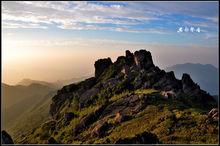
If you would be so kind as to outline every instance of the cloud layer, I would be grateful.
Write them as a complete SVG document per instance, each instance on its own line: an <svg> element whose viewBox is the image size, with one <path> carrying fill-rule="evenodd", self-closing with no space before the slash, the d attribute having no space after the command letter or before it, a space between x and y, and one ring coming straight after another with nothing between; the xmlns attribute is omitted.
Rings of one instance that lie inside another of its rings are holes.
<svg viewBox="0 0 220 146"><path fill-rule="evenodd" d="M170 31L166 28L162 28L156 24L162 21L164 25L169 24L187 24L192 23L205 26L212 24L217 24L218 20L217 3L195 2L132 2L79 2L67 1L53 2L33 1L11 2L2 2L2 9L3 28L49 28L53 26L63 29L84 30L105 30L121 32L144 33L154 33L165 34ZM183 15L189 20L187 21L179 19L178 20L172 15ZM195 17L192 22L191 17ZM202 22L196 19L202 19ZM155 25L152 27L148 26Z"/></svg>

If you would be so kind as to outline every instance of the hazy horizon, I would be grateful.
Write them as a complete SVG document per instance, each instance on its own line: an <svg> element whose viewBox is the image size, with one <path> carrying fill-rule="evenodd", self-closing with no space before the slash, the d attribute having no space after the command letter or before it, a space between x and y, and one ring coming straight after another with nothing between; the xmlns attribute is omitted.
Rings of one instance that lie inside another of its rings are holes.
<svg viewBox="0 0 220 146"><path fill-rule="evenodd" d="M110 57L114 62L117 57L125 54L125 50L129 50L133 52L137 50L144 49L151 51L153 59L155 65L163 68L177 64L192 63L211 64L218 68L218 28L218 2L180 2L150 2L69 2L65 1L61 2L2 2L2 82L13 85L26 78L51 82L58 80L70 79L94 74L94 64L97 59ZM178 27L186 27L191 27L200 28L202 32L187 32L177 33Z"/></svg>

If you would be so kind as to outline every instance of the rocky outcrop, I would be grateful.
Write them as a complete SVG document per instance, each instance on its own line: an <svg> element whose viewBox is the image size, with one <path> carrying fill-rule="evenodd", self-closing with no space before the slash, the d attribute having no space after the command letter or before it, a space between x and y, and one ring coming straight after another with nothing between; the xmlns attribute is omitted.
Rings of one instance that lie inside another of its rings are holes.
<svg viewBox="0 0 220 146"><path fill-rule="evenodd" d="M94 111L90 113L85 116L80 120L79 124L77 124L73 130L73 135L76 135L80 133L80 131L81 131L96 121L97 119L101 114L105 107L105 105L102 106L98 108Z"/></svg>
<svg viewBox="0 0 220 146"><path fill-rule="evenodd" d="M95 77L97 78L103 73L105 69L109 67L109 66L113 64L110 58L105 58L107 59L100 59L96 61L94 67L95 65Z"/></svg>
<svg viewBox="0 0 220 146"><path fill-rule="evenodd" d="M109 125L107 121L102 122L102 121L98 123L92 131L91 133L91 137L101 137L105 136L105 132L107 131Z"/></svg>
<svg viewBox="0 0 220 146"><path fill-rule="evenodd" d="M134 54L134 59L136 66L140 68L141 69L146 69L146 70L152 67L154 67L154 66L151 54L149 51L143 50L138 50L140 51L135 51Z"/></svg>
<svg viewBox="0 0 220 146"><path fill-rule="evenodd" d="M159 139L158 138L155 134L147 132L143 132L143 133L135 135L136 136L129 138L119 139L114 143L117 144L157 144L159 143Z"/></svg>
<svg viewBox="0 0 220 146"><path fill-rule="evenodd" d="M119 56L113 64L110 58L100 59L95 62L95 77L90 78L77 84L73 84L65 86L60 90L57 93L52 99L52 103L50 109L50 113L53 117L57 118L59 114L60 109L67 100L71 103L73 98L78 98L80 107L82 108L88 105L99 92L107 88L115 91L115 93L119 93L126 89L131 90L135 90L141 88L153 88L157 90L165 91L170 91L172 90L175 94L179 93L183 93L191 96L195 96L201 99L201 101L205 101L209 98L213 98L205 92L201 90L199 86L195 84L188 74L183 74L182 80L176 79L173 71L169 72L166 72L153 64L151 53L149 51L143 50L136 51L133 53L126 49L125 56ZM106 74L102 75L107 68L108 70ZM100 76L105 76L101 79L102 83L100 83ZM126 82L123 78L127 78ZM119 86L121 88L115 88ZM114 90L117 89L118 91Z"/></svg>
<svg viewBox="0 0 220 146"><path fill-rule="evenodd" d="M215 101L215 100L210 94L203 90L201 90L199 85L195 83L194 82L191 78L189 74L183 74L182 78L181 82L182 80L182 92L189 96L194 97L194 101L199 103L204 106L209 106L217 101Z"/></svg>
<svg viewBox="0 0 220 146"><path fill-rule="evenodd" d="M1 135L1 138L2 144L14 144L14 143L10 135L4 130L1 132L2 137Z"/></svg>
<svg viewBox="0 0 220 146"><path fill-rule="evenodd" d="M79 98L83 93L91 88L96 84L96 78L94 77L90 78L89 78L77 84L73 84L65 86L60 90L59 89L57 93L52 99L52 103L51 103L49 112L53 117L57 118L59 117L56 117L59 112L59 111L61 107L65 102L67 100L69 100L70 103L72 101L73 97Z"/></svg>
<svg viewBox="0 0 220 146"><path fill-rule="evenodd" d="M126 59L126 63L128 66L132 66L134 63L134 54L132 53L128 50L127 49L125 53L126 55L125 54Z"/></svg>
<svg viewBox="0 0 220 146"><path fill-rule="evenodd" d="M119 122L122 115L123 115L123 119L120 120L124 120L125 119L125 115L129 116L129 114L132 115L138 112L142 109L147 106L147 103L148 95L147 95L140 94L142 95L135 94L129 94L131 95L126 95L122 97L116 101L110 104L106 107L102 113L101 117L104 117L108 115L117 115L117 113L121 113L118 116L118 118Z"/></svg>
<svg viewBox="0 0 220 146"><path fill-rule="evenodd" d="M197 84L194 83L189 74L184 73L182 77L182 88L184 93L191 93L196 91L199 92L200 88Z"/></svg>
<svg viewBox="0 0 220 146"><path fill-rule="evenodd" d="M217 108L213 108L213 110L212 108L208 114L208 117L214 120L214 121L218 121L219 119L219 113Z"/></svg>
<svg viewBox="0 0 220 146"><path fill-rule="evenodd" d="M182 85L181 82L182 81L180 81L177 79L176 79L173 71L169 72L168 72L163 75L159 80L157 83L157 85L159 89L167 91L173 90L177 91L175 90L181 90Z"/></svg>
<svg viewBox="0 0 220 146"><path fill-rule="evenodd" d="M86 137L93 138L99 138L104 136L108 130L128 120L131 120L138 113L139 113L149 105L155 103L157 99L164 101L159 93L162 93L164 98L170 98L175 100L179 97L187 97L187 100L182 100L188 104L195 103L201 106L208 105L212 99L212 97L204 91L195 83L194 83L189 74L184 74L181 80L176 79L173 71L166 72L153 64L151 53L145 50L136 51L133 53L127 50L124 56L120 56L113 64L110 58L100 59L95 62L95 77L93 77L76 84L72 84L65 86L60 90L57 93L52 99L52 103L50 109L50 113L55 120L62 121L58 125L64 126L69 124L71 120L76 117L74 113L68 113L64 114L64 108L69 108L76 103L80 107L76 109L79 121L72 130L72 137L76 138L82 138L82 141L85 140L80 133L86 130L90 130ZM151 133L145 132L130 138L120 139L114 143L126 143L130 144L135 143L157 143L158 141L157 137ZM79 114L83 109L94 105L98 107L96 110L87 112L83 117ZM140 94L135 92L140 89L155 89L159 91L154 94L141 92ZM209 117L217 118L216 113L211 112ZM48 127L53 127L48 131L52 131L55 127L52 122ZM216 106L208 106L212 108ZM112 117L112 120L107 118Z"/></svg>

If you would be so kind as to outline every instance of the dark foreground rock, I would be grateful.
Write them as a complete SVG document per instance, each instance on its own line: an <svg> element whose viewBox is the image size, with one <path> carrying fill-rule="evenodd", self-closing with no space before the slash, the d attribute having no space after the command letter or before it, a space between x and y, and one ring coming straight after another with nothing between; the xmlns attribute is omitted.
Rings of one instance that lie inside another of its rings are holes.
<svg viewBox="0 0 220 146"><path fill-rule="evenodd" d="M48 140L48 144L58 144L58 142L52 137L51 136Z"/></svg>
<svg viewBox="0 0 220 146"><path fill-rule="evenodd" d="M1 138L2 144L14 144L14 143L10 135L4 130L1 132L2 136Z"/></svg>
<svg viewBox="0 0 220 146"><path fill-rule="evenodd" d="M156 135L148 132L143 132L143 133L135 135L134 137L128 138L120 139L115 142L115 144L158 144L159 142L159 140Z"/></svg>

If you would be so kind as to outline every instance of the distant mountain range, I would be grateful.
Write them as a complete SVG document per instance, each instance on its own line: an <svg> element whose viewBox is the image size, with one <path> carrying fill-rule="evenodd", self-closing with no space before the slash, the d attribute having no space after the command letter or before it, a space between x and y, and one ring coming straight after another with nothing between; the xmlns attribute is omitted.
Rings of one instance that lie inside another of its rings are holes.
<svg viewBox="0 0 220 146"><path fill-rule="evenodd" d="M81 77L68 79L64 80L58 80L54 82L50 82L35 80L30 79L26 78L21 80L21 81L16 84L17 85L29 86L30 85L34 83L35 83L47 86L54 88L58 88L57 89L69 84L78 82L91 76L84 76L86 77Z"/></svg>
<svg viewBox="0 0 220 146"><path fill-rule="evenodd" d="M11 127L12 129L13 125L18 123L20 118L23 114L27 115L27 112L40 102L45 102L49 100L50 102L51 96L55 95L47 96L54 92L58 90L52 87L36 83L33 83L27 86L19 85L12 86L2 83L1 87L2 89L2 96L1 94L2 100L2 128L6 129L11 132ZM41 112L39 116L34 117L37 118L41 115L44 116ZM19 131L13 131L16 133ZM49 106L49 102L47 106Z"/></svg>
<svg viewBox="0 0 220 146"><path fill-rule="evenodd" d="M197 64L190 63L187 63L183 64L179 64L169 67L165 68L165 71L174 71L175 75L178 79L181 79L183 73L188 73L195 82L199 84L202 89L208 92L213 95L217 95L219 92L219 84L218 86L219 77L218 73L219 71L217 68L210 64L207 64L205 65L197 63Z"/></svg>

